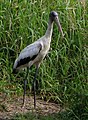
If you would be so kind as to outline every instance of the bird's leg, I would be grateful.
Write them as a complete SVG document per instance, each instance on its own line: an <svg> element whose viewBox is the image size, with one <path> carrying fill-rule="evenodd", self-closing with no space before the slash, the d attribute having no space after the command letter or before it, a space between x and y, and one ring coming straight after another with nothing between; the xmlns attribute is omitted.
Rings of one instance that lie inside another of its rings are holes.
<svg viewBox="0 0 88 120"><path fill-rule="evenodd" d="M38 67L37 65L36 70L33 83L34 93L34 109L36 109L36 77L38 73Z"/></svg>
<svg viewBox="0 0 88 120"><path fill-rule="evenodd" d="M27 66L27 71L24 81L24 86L23 90L24 88L23 99L23 106L22 107L26 106L25 105L25 101L26 89L27 81L27 77L29 72L29 68Z"/></svg>

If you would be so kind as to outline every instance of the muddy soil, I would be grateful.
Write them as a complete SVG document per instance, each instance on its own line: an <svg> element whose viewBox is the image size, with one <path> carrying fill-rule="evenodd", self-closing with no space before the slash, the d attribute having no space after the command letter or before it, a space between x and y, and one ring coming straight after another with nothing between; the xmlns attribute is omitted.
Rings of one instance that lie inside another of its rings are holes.
<svg viewBox="0 0 88 120"><path fill-rule="evenodd" d="M44 101L40 99L38 98L40 97L37 97L36 104L36 111L34 108L34 103L33 96L26 96L25 106L23 108L22 105L22 100L23 102L22 98L23 98L22 96L20 97L16 98L18 97L12 98L11 99L5 98L4 100L0 100L0 120L9 119L16 115L17 114L24 114L30 112L35 112L39 114L46 115L54 113L57 113L61 111L60 105L53 103Z"/></svg>

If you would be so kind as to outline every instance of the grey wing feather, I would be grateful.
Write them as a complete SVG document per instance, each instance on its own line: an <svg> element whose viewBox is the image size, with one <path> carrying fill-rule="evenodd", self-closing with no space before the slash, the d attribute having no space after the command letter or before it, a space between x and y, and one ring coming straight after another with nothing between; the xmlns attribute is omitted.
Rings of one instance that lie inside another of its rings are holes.
<svg viewBox="0 0 88 120"><path fill-rule="evenodd" d="M36 42L32 44L27 46L27 47L23 49L19 55L19 56L16 60L14 64L14 67L12 68L16 68L22 65L26 64L30 61L34 59L35 59L35 58L41 50L42 48L42 44L38 42Z"/></svg>
<svg viewBox="0 0 88 120"><path fill-rule="evenodd" d="M19 59L23 59L27 57L28 57L32 58L35 54L36 55L41 51L42 47L41 43L36 43L38 44L32 44L28 46L22 50L19 56Z"/></svg>

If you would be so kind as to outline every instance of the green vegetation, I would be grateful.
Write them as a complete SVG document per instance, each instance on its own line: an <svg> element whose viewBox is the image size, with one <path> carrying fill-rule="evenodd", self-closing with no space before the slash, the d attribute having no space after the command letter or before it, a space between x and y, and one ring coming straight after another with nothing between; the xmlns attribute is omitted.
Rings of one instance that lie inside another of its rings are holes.
<svg viewBox="0 0 88 120"><path fill-rule="evenodd" d="M21 115L17 115L10 120L19 120L17 119L22 120L29 120L29 118L32 120L80 120L80 117L79 119L78 116L77 116L72 112L74 111L69 110L71 111L67 110L69 111L59 113L46 116L44 116L36 114L28 113L24 115L20 114ZM82 120L88 120L85 118L81 118L81 119Z"/></svg>
<svg viewBox="0 0 88 120"><path fill-rule="evenodd" d="M44 60L39 71L39 75L37 79L39 80L39 88L37 94L39 94L43 99L52 101L56 102L69 109L66 113L58 113L58 115L41 118L41 120L51 120L55 119L56 120L60 119L59 116L62 116L60 120L88 120L88 1L86 0L53 0L26 0L0 0L0 93L4 93L8 96L21 95L23 90L22 89L23 78L25 75L26 71L21 71L16 75L12 75L12 70L14 61L20 51L26 46L31 43L35 41L42 36L43 36L46 30L48 21L48 17L51 10L54 10L58 12L63 31L66 34L63 40L57 28L55 24L52 39L51 47L52 49ZM31 90L32 83L35 70L33 66L29 72L28 87L28 91ZM34 116L29 114L32 120L39 119ZM23 116L24 118L23 120L28 119ZM19 120L20 120L20 116L18 116Z"/></svg>

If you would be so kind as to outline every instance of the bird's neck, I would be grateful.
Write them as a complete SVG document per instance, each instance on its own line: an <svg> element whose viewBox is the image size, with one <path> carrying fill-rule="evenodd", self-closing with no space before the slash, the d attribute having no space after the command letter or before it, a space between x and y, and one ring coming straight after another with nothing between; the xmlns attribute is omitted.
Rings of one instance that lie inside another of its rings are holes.
<svg viewBox="0 0 88 120"><path fill-rule="evenodd" d="M49 20L48 27L45 34L46 38L49 38L51 40L53 29L53 21Z"/></svg>

